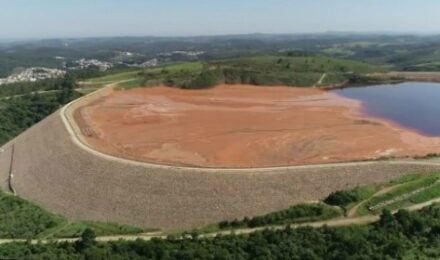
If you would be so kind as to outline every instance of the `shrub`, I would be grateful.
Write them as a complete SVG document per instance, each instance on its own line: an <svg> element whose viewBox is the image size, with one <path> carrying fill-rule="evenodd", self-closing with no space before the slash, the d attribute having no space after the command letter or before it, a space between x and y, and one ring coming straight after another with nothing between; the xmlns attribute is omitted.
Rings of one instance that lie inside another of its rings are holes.
<svg viewBox="0 0 440 260"><path fill-rule="evenodd" d="M324 201L326 203L330 205L339 206L345 206L353 202L359 201L356 195L351 191L338 191L329 195Z"/></svg>

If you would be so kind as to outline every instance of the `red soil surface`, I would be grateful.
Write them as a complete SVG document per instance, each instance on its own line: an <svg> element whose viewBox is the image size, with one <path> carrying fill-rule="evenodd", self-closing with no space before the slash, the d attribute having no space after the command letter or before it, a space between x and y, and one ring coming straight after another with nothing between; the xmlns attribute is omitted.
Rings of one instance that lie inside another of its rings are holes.
<svg viewBox="0 0 440 260"><path fill-rule="evenodd" d="M382 120L360 116L360 103L315 88L261 87L242 85L222 85L211 89L201 90L184 90L164 87L140 88L123 91L116 91L87 105L76 110L75 117L88 144L101 152L135 160L182 166L221 167L263 167L349 161L375 158L385 156L423 155L430 152L440 151L440 139L425 137Z"/></svg>

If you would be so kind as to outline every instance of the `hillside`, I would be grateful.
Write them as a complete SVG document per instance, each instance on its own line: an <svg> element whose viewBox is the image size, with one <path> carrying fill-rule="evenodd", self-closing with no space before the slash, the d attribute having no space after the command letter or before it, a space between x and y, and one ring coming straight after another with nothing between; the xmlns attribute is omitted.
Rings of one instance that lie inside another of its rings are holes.
<svg viewBox="0 0 440 260"><path fill-rule="evenodd" d="M264 85L268 86L281 85L303 87L319 86L323 87L344 85L350 83L367 83L371 81L378 81L366 75L370 73L384 72L387 70L371 64L348 60L314 56L257 56L206 62L192 62L164 65L160 67L128 72L115 76L108 76L96 79L90 83L101 81L107 82L112 80L133 79L133 81L123 84L122 87L129 87L159 85L166 85L175 87L197 89L210 87L220 84L241 84ZM383 77L380 81L387 81Z"/></svg>

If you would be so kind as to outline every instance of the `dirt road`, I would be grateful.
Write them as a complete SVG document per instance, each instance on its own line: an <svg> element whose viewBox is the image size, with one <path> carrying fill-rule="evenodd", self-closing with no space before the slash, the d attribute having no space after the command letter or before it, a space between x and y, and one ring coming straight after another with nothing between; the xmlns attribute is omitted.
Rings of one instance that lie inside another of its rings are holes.
<svg viewBox="0 0 440 260"><path fill-rule="evenodd" d="M327 77L327 73L323 73L323 74L315 85L316 86L321 86L325 78Z"/></svg>

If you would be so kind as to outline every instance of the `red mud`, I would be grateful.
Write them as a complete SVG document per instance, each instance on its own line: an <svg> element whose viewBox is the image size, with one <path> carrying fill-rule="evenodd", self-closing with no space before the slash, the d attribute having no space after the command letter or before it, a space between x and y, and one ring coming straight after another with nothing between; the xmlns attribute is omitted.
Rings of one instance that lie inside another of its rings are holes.
<svg viewBox="0 0 440 260"><path fill-rule="evenodd" d="M118 91L78 109L74 115L88 144L102 152L125 158L148 162L182 166L221 167L261 167L295 165L361 160L389 156L421 155L440 150L440 142L438 138L428 138L384 121L359 115L360 103L314 88L270 87L261 87L242 85L222 85L211 89L201 90L184 90L164 87L140 88L123 91Z"/></svg>

